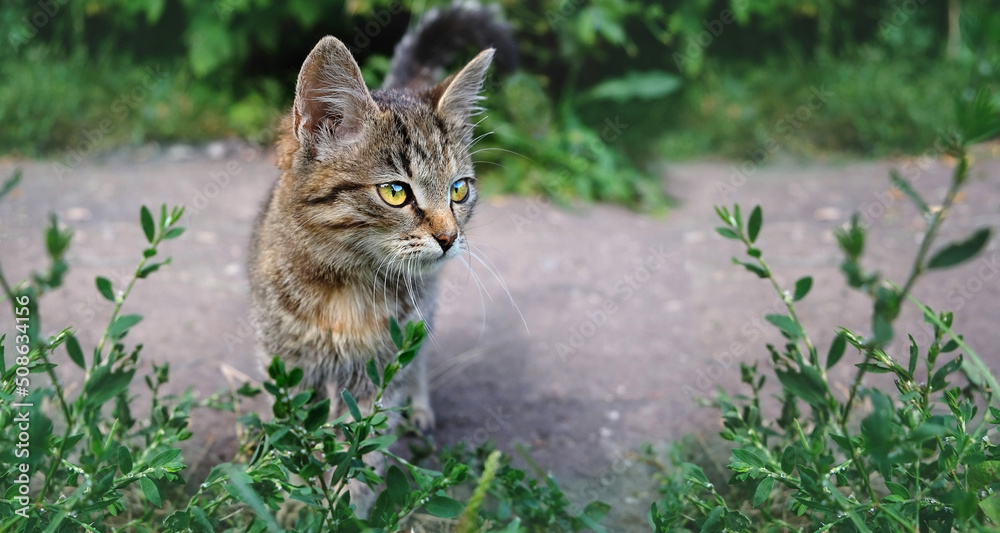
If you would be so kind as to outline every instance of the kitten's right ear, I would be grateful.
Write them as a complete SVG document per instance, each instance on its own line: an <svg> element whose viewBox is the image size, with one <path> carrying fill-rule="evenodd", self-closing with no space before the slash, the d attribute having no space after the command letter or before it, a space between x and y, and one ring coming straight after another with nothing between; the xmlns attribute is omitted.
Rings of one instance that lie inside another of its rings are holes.
<svg viewBox="0 0 1000 533"><path fill-rule="evenodd" d="M299 142L311 146L317 156L330 149L347 146L359 139L364 131L367 117L377 112L377 106L365 84L357 63L345 45L334 37L328 36L321 39L305 60L298 77L292 115L293 132Z"/></svg>

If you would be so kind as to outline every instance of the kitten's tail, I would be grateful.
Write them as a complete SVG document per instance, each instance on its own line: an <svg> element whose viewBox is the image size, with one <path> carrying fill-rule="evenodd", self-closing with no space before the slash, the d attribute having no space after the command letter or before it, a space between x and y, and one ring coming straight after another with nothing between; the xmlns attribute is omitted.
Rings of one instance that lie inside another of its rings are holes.
<svg viewBox="0 0 1000 533"><path fill-rule="evenodd" d="M455 2L451 7L431 10L424 15L416 27L410 30L395 48L394 55L383 88L396 89L408 88L417 90L431 86L439 81L441 70L446 67L456 51L466 47L474 47L480 50L492 47L496 49L495 59L499 72L511 72L517 67L517 48L509 26L499 20L498 11L495 5L483 6L475 2Z"/></svg>

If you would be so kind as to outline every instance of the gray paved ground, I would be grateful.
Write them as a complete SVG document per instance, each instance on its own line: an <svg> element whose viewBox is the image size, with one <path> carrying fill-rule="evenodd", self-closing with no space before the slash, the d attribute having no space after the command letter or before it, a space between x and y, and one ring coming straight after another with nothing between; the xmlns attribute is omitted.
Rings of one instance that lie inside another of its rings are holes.
<svg viewBox="0 0 1000 533"><path fill-rule="evenodd" d="M663 442L691 433L710 438L720 428L713 411L696 406L695 397L709 394L718 385L737 387L740 361L767 361L763 343L780 339L761 319L778 303L767 285L729 263L738 248L714 234L713 204L738 201L747 206L762 202L766 213L760 246L787 286L806 273L816 277L812 293L800 306L801 317L821 346L827 346L837 325L866 330L868 303L842 283L832 229L860 209L874 222L867 263L898 281L906 274L922 222L906 200L888 190L888 170L901 162L762 167L727 196L717 186L729 182L734 168L729 163L689 163L664 165L664 184L681 203L665 217L649 218L612 206L589 206L572 212L524 198L490 198L477 213L470 239L505 282L514 304L491 272L475 263L472 277L459 261L447 268L437 333L425 353L433 372L438 442L495 440L506 451L517 441L529 444L537 461L575 491L616 503L610 530L639 530L651 496L645 469L630 452L643 441ZM147 318L130 336L145 344L145 361L171 361L175 391L190 386L203 396L227 385L220 366L229 365L259 379L247 317L249 302L244 262L252 220L276 172L269 155L233 147L210 158L200 150L84 161L59 180L50 163L23 163L25 182L0 208L0 256L9 277L20 278L44 260L41 230L50 211L76 230L66 287L43 302L46 329L68 324L78 327L84 345L92 345L111 308L94 290L94 276L124 277L134 266L143 242L137 221L140 204L190 204L186 235L164 248L175 262L135 288L129 307ZM1000 365L1000 279L996 238L980 261L927 276L914 291L929 304L955 308L958 328L994 369ZM941 237L949 240L985 225L1000 227L1000 160L984 155ZM230 421L203 412L193 421L204 461L233 453ZM937 162L918 172L917 188L931 198L941 198L949 170ZM918 314L908 306L901 321L926 339ZM15 163L0 161L0 176L8 175Z"/></svg>

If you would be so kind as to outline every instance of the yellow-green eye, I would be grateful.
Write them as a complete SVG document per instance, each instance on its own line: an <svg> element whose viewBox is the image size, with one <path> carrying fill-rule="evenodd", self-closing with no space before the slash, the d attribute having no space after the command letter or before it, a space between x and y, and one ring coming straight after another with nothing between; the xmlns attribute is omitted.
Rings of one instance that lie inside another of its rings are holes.
<svg viewBox="0 0 1000 533"><path fill-rule="evenodd" d="M398 182L389 183L378 185L377 189L382 199L391 206L398 207L403 205L407 202L409 197L407 188L405 184Z"/></svg>
<svg viewBox="0 0 1000 533"><path fill-rule="evenodd" d="M467 179L462 179L457 181L452 185L450 194L452 202L458 203L462 203L468 198L469 192L469 183Z"/></svg>

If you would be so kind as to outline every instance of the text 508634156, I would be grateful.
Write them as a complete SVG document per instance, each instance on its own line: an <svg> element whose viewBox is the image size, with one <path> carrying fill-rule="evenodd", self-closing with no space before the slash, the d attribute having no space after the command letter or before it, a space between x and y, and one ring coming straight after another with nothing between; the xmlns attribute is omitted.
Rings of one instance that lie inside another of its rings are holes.
<svg viewBox="0 0 1000 533"><path fill-rule="evenodd" d="M17 466L18 473L12 480L17 488L12 500L18 504L14 506L17 514L27 518L31 474L28 459L30 455L30 412L22 409L33 407L32 403L11 403L13 408L17 409L14 420L14 427L18 433L14 453L15 457L22 460ZM29 333L30 299L29 295L20 295L15 300L15 328L18 332L15 336L15 386L14 393L23 398L28 396L30 387L29 370L30 337Z"/></svg>

